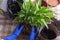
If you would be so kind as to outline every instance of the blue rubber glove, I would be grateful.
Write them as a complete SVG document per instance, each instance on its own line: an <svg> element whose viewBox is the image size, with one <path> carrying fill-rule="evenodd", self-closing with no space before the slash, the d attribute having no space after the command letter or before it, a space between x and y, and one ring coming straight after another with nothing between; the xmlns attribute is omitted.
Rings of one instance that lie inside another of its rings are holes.
<svg viewBox="0 0 60 40"><path fill-rule="evenodd" d="M37 28L36 32L34 27L33 25L32 29L29 40L36 40L37 36L38 36L39 30Z"/></svg>
<svg viewBox="0 0 60 40"><path fill-rule="evenodd" d="M21 33L24 27L24 25L20 25L16 27L14 31L11 35L4 38L4 40L15 40Z"/></svg>

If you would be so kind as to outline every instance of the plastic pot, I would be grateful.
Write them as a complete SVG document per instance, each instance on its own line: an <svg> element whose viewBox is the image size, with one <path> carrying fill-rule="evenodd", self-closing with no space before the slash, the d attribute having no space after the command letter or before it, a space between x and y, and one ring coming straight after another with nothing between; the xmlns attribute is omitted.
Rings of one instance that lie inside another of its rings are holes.
<svg viewBox="0 0 60 40"><path fill-rule="evenodd" d="M15 19L16 16L17 16L17 12L19 12L21 10L20 5L18 4L18 2L23 3L23 0L9 0L7 1L7 13L4 13L4 15L6 15L7 17L11 19ZM17 2L17 1L19 1ZM8 15L8 16L7 16Z"/></svg>
<svg viewBox="0 0 60 40"><path fill-rule="evenodd" d="M55 39L57 37L58 29L56 28L57 27L52 24L47 25L49 26L48 30L46 27L43 28L40 34L40 38L43 40L48 40Z"/></svg>

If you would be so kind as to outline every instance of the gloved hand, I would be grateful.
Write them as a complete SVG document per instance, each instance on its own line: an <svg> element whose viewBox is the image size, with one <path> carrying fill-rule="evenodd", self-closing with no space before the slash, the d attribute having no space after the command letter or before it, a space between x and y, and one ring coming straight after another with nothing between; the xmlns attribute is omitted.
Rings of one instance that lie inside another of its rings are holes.
<svg viewBox="0 0 60 40"><path fill-rule="evenodd" d="M38 36L39 30L37 28L36 32L34 27L33 25L32 29L29 40L36 40L37 36Z"/></svg>
<svg viewBox="0 0 60 40"><path fill-rule="evenodd" d="M4 38L4 40L15 40L19 35L19 33L20 35L24 27L24 25L19 25L21 26L17 26L14 31L11 35Z"/></svg>

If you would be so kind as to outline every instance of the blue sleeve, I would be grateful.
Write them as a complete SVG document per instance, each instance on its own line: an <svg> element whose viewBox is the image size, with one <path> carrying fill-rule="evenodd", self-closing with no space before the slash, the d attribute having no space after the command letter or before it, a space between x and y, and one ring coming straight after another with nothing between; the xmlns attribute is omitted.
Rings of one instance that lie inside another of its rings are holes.
<svg viewBox="0 0 60 40"><path fill-rule="evenodd" d="M20 25L16 27L12 34L15 35L19 36L24 28L24 25Z"/></svg>
<svg viewBox="0 0 60 40"><path fill-rule="evenodd" d="M8 36L3 39L5 40L15 40L21 33L24 27L24 25L19 25L21 26L17 26L11 35Z"/></svg>
<svg viewBox="0 0 60 40"><path fill-rule="evenodd" d="M39 30L37 28L36 32L33 25L32 29L29 40L36 40L37 36L38 36Z"/></svg>

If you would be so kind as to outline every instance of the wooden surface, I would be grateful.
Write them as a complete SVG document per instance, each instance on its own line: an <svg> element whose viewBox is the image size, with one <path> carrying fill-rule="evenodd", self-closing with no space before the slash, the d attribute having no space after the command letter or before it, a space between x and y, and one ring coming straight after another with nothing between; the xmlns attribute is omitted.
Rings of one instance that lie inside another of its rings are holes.
<svg viewBox="0 0 60 40"><path fill-rule="evenodd" d="M17 24L18 23L13 22L10 20L6 18L4 17L6 16L0 15L0 39L5 37L6 36L10 35L15 28Z"/></svg>

